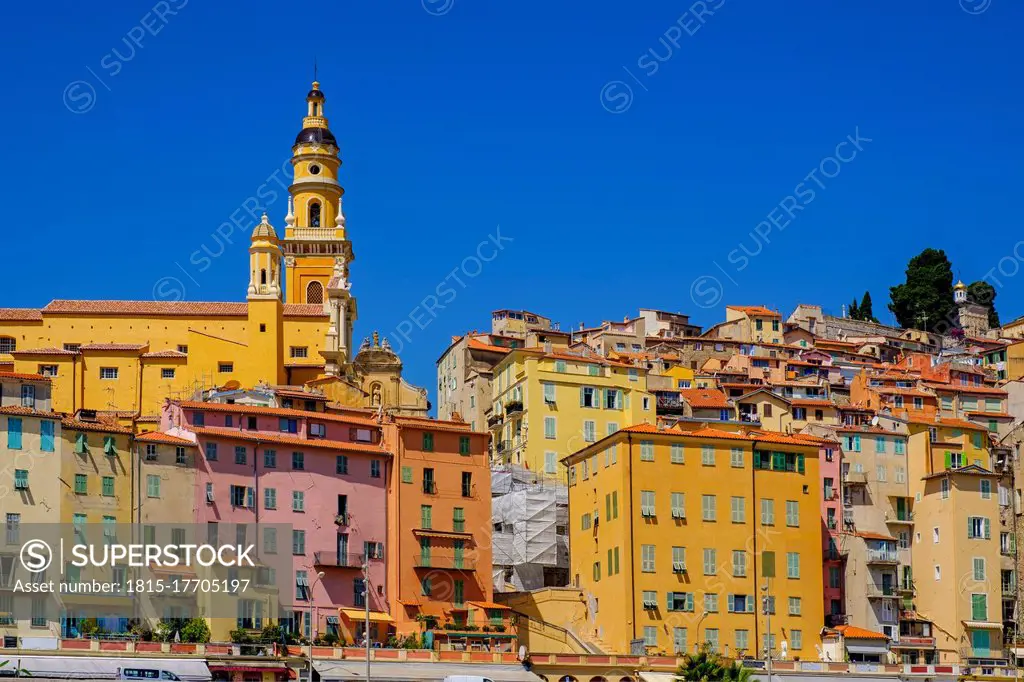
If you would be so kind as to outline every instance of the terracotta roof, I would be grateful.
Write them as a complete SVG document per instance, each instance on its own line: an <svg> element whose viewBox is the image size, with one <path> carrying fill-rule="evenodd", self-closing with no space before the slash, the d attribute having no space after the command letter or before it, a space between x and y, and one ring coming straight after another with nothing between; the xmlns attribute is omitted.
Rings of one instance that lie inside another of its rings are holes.
<svg viewBox="0 0 1024 682"><path fill-rule="evenodd" d="M872 390L878 393L888 395L890 394L904 396L928 398L933 398L937 397L932 393L930 393L916 389L896 387L886 387L868 387Z"/></svg>
<svg viewBox="0 0 1024 682"><path fill-rule="evenodd" d="M677 389L680 397L694 408L712 408L727 409L731 407L727 397L723 392L712 389Z"/></svg>
<svg viewBox="0 0 1024 682"><path fill-rule="evenodd" d="M307 439L296 436L239 430L234 428L210 427L191 427L193 432L200 435L253 442L282 444L304 449L312 448L317 449L343 450L381 456L390 456L389 452L377 445L321 439Z"/></svg>
<svg viewBox="0 0 1024 682"><path fill-rule="evenodd" d="M102 422L84 422L67 417L62 419L62 426L67 429L71 429L81 431L89 431L124 434L130 434L132 430L112 423Z"/></svg>
<svg viewBox="0 0 1024 682"><path fill-rule="evenodd" d="M843 425L835 427L837 432L866 433L880 434L901 436L905 437L907 435L890 430L885 429L880 427L864 425Z"/></svg>
<svg viewBox="0 0 1024 682"><path fill-rule="evenodd" d="M644 423L627 427L620 430L620 431L630 433L643 433L647 434L654 433L666 433L665 430L659 428L653 424Z"/></svg>
<svg viewBox="0 0 1024 682"><path fill-rule="evenodd" d="M45 376L38 374L24 373L0 371L0 379L18 379L32 381L41 381L50 382L52 377Z"/></svg>
<svg viewBox="0 0 1024 682"><path fill-rule="evenodd" d="M779 433L766 431L752 431L748 433L749 438L760 443L766 443L786 445L794 445L806 447L814 445L806 440Z"/></svg>
<svg viewBox="0 0 1024 682"><path fill-rule="evenodd" d="M735 440L742 440L747 441L751 439L742 433L730 432L710 427L705 427L692 431L688 431L680 429L678 431L684 435L705 438Z"/></svg>
<svg viewBox="0 0 1024 682"><path fill-rule="evenodd" d="M73 356L78 354L77 351L71 351L60 348L50 347L45 347L41 348L16 350L11 354L16 355L58 355Z"/></svg>
<svg viewBox="0 0 1024 682"><path fill-rule="evenodd" d="M832 629L842 634L845 639L869 639L888 640L889 638L884 634L849 625L840 625Z"/></svg>
<svg viewBox="0 0 1024 682"><path fill-rule="evenodd" d="M740 311L750 315L781 317L780 313L773 311L762 306L744 306L728 305L727 308Z"/></svg>
<svg viewBox="0 0 1024 682"><path fill-rule="evenodd" d="M42 315L39 309L19 308L0 308L0 320L7 321L42 321Z"/></svg>
<svg viewBox="0 0 1024 682"><path fill-rule="evenodd" d="M144 415L136 418L136 423L159 423L160 419L160 415Z"/></svg>
<svg viewBox="0 0 1024 682"><path fill-rule="evenodd" d="M0 407L0 414L10 414L51 418L58 418L62 416L58 413L41 411L18 405L10 405L8 406Z"/></svg>
<svg viewBox="0 0 1024 682"><path fill-rule="evenodd" d="M467 345L469 348L486 351L503 353L507 353L511 350L511 348L488 344L474 337L470 337L467 341Z"/></svg>
<svg viewBox="0 0 1024 682"><path fill-rule="evenodd" d="M187 409L253 415L262 415L304 418L325 421L339 422L376 427L377 423L374 419L324 412L317 412L287 408L278 408L250 405L193 401L177 401L181 407Z"/></svg>
<svg viewBox="0 0 1024 682"><path fill-rule="evenodd" d="M242 302L147 301L107 300L54 300L42 309L43 313L54 314L144 315L149 316L220 316L248 317L248 303ZM321 305L311 304L283 304L283 316L326 316Z"/></svg>
<svg viewBox="0 0 1024 682"><path fill-rule="evenodd" d="M872 532L862 531L864 532L858 532L855 534L856 536L864 539L885 541L896 542L896 538L890 536Z"/></svg>
<svg viewBox="0 0 1024 682"><path fill-rule="evenodd" d="M448 420L439 420L431 418L408 415L395 415L395 421L410 422L425 428L441 428L448 427L460 430L472 432L469 422ZM483 431L478 433L485 435Z"/></svg>
<svg viewBox="0 0 1024 682"><path fill-rule="evenodd" d="M143 353L142 358L188 358L187 354L173 349L167 349L165 350Z"/></svg>
<svg viewBox="0 0 1024 682"><path fill-rule="evenodd" d="M952 384L944 384L926 383L927 387L936 390L966 393L971 393L1003 396L1007 396L1007 391L998 388L981 386L968 386Z"/></svg>
<svg viewBox="0 0 1024 682"><path fill-rule="evenodd" d="M93 343L80 345L79 351L138 351L149 347L147 343L139 344L115 343Z"/></svg>
<svg viewBox="0 0 1024 682"><path fill-rule="evenodd" d="M984 427L975 423L958 419L950 418L941 418L937 421L933 418L925 416L919 417L915 416L908 419L909 422L917 425L940 426L972 430L984 430Z"/></svg>
<svg viewBox="0 0 1024 682"><path fill-rule="evenodd" d="M158 443L178 446L197 447L196 443L190 440L161 432L147 432L142 434L137 435L135 440L138 442L149 443Z"/></svg>
<svg viewBox="0 0 1024 682"><path fill-rule="evenodd" d="M1005 412L998 413L994 412L972 411L968 411L967 414L971 416L985 417L994 418L1000 419L1013 418L1013 415Z"/></svg>
<svg viewBox="0 0 1024 682"><path fill-rule="evenodd" d="M821 444L838 444L839 441L833 438L812 435L814 434L797 433L792 435L793 438L804 440L814 443Z"/></svg>

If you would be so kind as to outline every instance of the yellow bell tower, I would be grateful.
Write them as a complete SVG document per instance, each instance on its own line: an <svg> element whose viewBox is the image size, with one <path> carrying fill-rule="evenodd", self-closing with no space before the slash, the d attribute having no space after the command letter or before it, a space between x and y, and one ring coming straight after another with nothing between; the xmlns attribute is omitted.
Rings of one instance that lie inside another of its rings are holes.
<svg viewBox="0 0 1024 682"><path fill-rule="evenodd" d="M307 110L302 129L295 139L292 160L294 178L289 190L289 201L284 238L281 243L285 258L286 299L288 303L307 304L324 304L327 300L327 289L333 276L342 271L348 276L348 264L354 259L351 244L346 237L345 220L342 208L343 188L337 179L341 163L337 141L329 129L324 110L325 96L315 80L306 98Z"/></svg>

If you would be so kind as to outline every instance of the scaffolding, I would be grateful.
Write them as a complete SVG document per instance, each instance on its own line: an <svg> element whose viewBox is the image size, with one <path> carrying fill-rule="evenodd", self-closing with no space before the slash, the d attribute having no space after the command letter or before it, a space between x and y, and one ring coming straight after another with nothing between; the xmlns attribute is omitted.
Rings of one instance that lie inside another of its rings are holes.
<svg viewBox="0 0 1024 682"><path fill-rule="evenodd" d="M521 467L509 465L492 469L493 577L495 591L521 591L553 586L564 586L568 578L568 499L567 488L559 482L543 478Z"/></svg>

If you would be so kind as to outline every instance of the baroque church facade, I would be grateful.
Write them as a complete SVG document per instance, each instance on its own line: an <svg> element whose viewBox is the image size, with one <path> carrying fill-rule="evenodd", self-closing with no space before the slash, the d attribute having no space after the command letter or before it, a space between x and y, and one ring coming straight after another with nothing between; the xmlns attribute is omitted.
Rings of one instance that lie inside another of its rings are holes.
<svg viewBox="0 0 1024 682"><path fill-rule="evenodd" d="M292 149L293 176L282 236L265 215L252 232L249 250L249 275L245 302L54 300L41 309L0 308L0 371L50 376L57 410L71 412L84 408L128 417L152 417L167 398L191 398L204 391L227 387L282 386L303 387L345 407L383 408L401 415L426 416L429 409L426 391L402 380L402 360L377 334L353 348L353 328L359 312L349 276L354 252L347 234L339 172L341 164L338 142L329 128L324 108L326 98L316 81L306 98L306 113Z"/></svg>

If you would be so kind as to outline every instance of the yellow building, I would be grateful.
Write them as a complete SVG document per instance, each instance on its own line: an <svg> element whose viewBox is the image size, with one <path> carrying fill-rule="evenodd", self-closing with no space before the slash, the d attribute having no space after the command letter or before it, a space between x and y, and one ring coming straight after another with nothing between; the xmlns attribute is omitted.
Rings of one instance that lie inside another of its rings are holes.
<svg viewBox="0 0 1024 682"><path fill-rule="evenodd" d="M493 402L488 417L488 426L493 435L495 463L523 466L541 475L565 479L565 471L558 468L558 461L567 455L627 425L656 421L653 397L646 391L646 369L596 356L573 355L566 351L548 353L538 348L519 348L511 351L495 366L492 382Z"/></svg>
<svg viewBox="0 0 1024 682"><path fill-rule="evenodd" d="M292 149L293 177L282 239L265 215L253 231L249 250L248 285L242 277L242 258L238 253L239 292L246 291L245 302L55 300L40 309L0 309L0 370L43 374L53 379L55 410L73 413L81 408L146 416L155 415L166 398L191 398L196 391L233 383L250 388L261 382L274 385L301 385L319 378L319 388L334 400L353 406L381 404L412 414L425 414L428 407L425 392L400 382L401 363L394 354L381 373L378 358L361 364L351 341L358 308L350 290L349 266L354 257L346 232L338 173L341 163L338 146L324 113L324 96L316 82L306 98L306 115ZM371 365L377 376L367 378L360 365Z"/></svg>
<svg viewBox="0 0 1024 682"><path fill-rule="evenodd" d="M564 458L569 478L570 577L586 593L595 621L595 636L607 651L626 652L636 648L668 653L691 651L700 642L709 642L715 649L730 654L760 654L769 646L777 657L785 647L791 656L814 657L823 621L818 453L817 444L767 432L732 433L709 428L662 430L650 425L629 426ZM770 615L763 613L762 597Z"/></svg>
<svg viewBox="0 0 1024 682"><path fill-rule="evenodd" d="M999 475L993 472L985 427L960 420L939 418L931 420L911 420L908 454L909 492L914 500L915 526L912 547L916 612L933 623L939 662L955 662L962 659L990 659L1003 657L1000 568L999 507L997 488Z"/></svg>
<svg viewBox="0 0 1024 682"><path fill-rule="evenodd" d="M726 320L710 328L703 334L701 338L717 338L734 340L748 343L780 345L784 343L784 331L780 314L762 306L726 306Z"/></svg>

